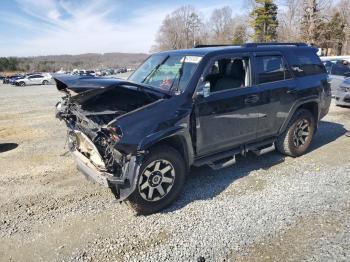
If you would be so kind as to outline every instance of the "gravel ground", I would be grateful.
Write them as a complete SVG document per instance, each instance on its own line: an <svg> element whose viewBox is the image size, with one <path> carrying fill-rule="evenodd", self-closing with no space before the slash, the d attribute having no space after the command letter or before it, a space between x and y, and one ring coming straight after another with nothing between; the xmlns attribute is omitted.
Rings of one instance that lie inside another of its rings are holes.
<svg viewBox="0 0 350 262"><path fill-rule="evenodd" d="M253 155L238 159L238 163L233 167L217 171L205 167L192 170L180 199L163 212L149 216L136 216L126 205L117 203L109 190L88 182L80 175L65 148L65 127L54 118L54 106L60 95L53 86L19 87L0 85L1 98L0 109L0 246L0 261L9 261L192 261L350 261L350 139L344 136L345 130L350 128L350 109L332 106L329 114L322 122L309 152L298 159L286 158L275 152L258 157Z"/></svg>

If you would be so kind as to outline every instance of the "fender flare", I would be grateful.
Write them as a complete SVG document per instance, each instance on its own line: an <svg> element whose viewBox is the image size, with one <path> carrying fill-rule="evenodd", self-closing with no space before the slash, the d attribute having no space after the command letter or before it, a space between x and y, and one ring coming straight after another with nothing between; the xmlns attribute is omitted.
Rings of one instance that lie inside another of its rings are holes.
<svg viewBox="0 0 350 262"><path fill-rule="evenodd" d="M194 153L192 144L192 140L190 135L187 131L187 128L183 126L176 126L166 129L162 130L144 138L139 144L138 147L138 151L144 151L158 143L160 143L165 140L176 136L176 137L180 138L182 146L184 150L184 154L183 156L186 163L188 167L191 166L194 160ZM183 153L181 152L180 152L181 156Z"/></svg>
<svg viewBox="0 0 350 262"><path fill-rule="evenodd" d="M320 101L319 97L315 96L314 97L310 97L300 100L296 101L291 108L291 109L288 114L288 116L282 125L280 129L278 134L279 134L283 133L286 129L291 119L297 110L303 105L307 103L313 102L317 104L318 106L318 114L317 119L315 119L316 124L316 128L317 130L320 111L319 109L320 105Z"/></svg>

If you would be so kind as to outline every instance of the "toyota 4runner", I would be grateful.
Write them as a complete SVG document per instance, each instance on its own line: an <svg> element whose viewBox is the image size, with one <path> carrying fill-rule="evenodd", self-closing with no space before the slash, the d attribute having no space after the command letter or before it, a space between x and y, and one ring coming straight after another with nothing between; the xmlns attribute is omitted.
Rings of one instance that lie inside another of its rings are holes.
<svg viewBox="0 0 350 262"><path fill-rule="evenodd" d="M198 46L192 49L162 52L150 56L127 80L72 76L56 76L55 79L58 90L66 94L56 106L57 117L67 123L69 148L75 158L79 170L88 178L109 188L120 202L125 200L140 214L148 214L158 211L172 202L179 195L191 166L210 165L214 170L234 165L237 155L245 155L249 150L260 155L276 149L283 154L296 157L305 153L309 147L319 122L328 112L331 100L330 86L327 80L326 70L316 53L315 48L302 43L251 43L240 46Z"/></svg>

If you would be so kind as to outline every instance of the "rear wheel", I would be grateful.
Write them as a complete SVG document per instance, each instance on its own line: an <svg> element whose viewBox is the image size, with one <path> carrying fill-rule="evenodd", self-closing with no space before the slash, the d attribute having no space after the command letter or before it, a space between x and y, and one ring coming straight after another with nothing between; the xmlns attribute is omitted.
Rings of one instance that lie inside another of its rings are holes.
<svg viewBox="0 0 350 262"><path fill-rule="evenodd" d="M283 154L288 155L293 157L297 157L302 155L306 152L310 145L312 140L315 129L315 120L313 116L309 110L301 109L297 110L287 127L284 133L279 136L276 142L276 146L278 150Z"/></svg>
<svg viewBox="0 0 350 262"><path fill-rule="evenodd" d="M164 208L176 199L182 189L186 175L186 170L183 158L181 156L174 148L167 146L161 146L153 149L145 158L140 170L135 191L131 194L127 200L127 202L138 214L143 215L151 214Z"/></svg>

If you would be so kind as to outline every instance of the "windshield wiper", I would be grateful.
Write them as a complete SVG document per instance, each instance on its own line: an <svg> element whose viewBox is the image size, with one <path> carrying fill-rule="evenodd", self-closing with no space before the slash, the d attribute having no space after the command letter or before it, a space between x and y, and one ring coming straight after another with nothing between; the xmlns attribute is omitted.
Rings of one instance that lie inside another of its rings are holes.
<svg viewBox="0 0 350 262"><path fill-rule="evenodd" d="M167 60L169 57L169 55L167 56L163 59L161 63L159 63L156 67L152 69L150 73L140 82L143 83L158 70L160 66L164 64Z"/></svg>

